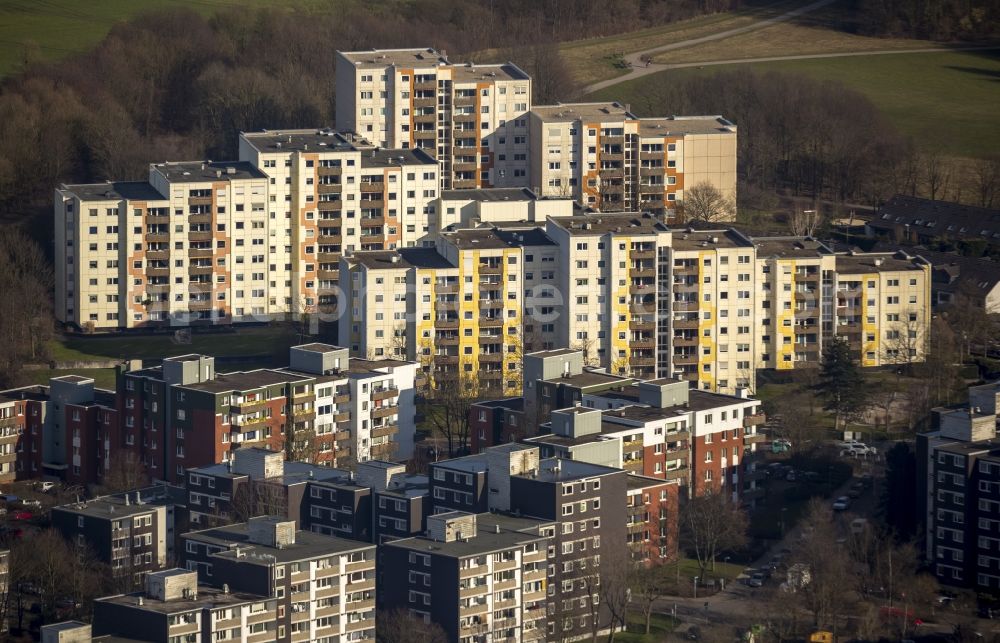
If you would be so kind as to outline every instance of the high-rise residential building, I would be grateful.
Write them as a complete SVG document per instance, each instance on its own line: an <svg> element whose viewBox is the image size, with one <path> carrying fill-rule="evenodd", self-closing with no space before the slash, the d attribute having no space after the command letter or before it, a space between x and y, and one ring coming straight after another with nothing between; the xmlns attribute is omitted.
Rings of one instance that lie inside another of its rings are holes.
<svg viewBox="0 0 1000 643"><path fill-rule="evenodd" d="M681 209L686 191L703 182L716 188L724 198L735 202L736 184L736 126L721 116L672 117L640 119L619 102L562 104L534 107L529 113L531 150L531 188L545 196L570 196L585 206L604 211L643 211L662 216L668 221L683 221Z"/></svg>
<svg viewBox="0 0 1000 643"><path fill-rule="evenodd" d="M443 52L426 48L337 52L337 91L336 120L338 128L352 131L383 147L424 149L440 163L442 187L446 189L526 186L529 150L527 113L531 106L531 78L513 63L495 64L451 63Z"/></svg>
<svg viewBox="0 0 1000 643"><path fill-rule="evenodd" d="M55 193L55 247L58 254L56 281L56 318L77 328L104 329L250 322L320 311L333 312L336 302L339 258L346 252L413 246L430 236L430 203L439 197L439 176L437 160L420 149L380 149L359 137L323 129L243 133L240 138L240 161L161 163L150 165L148 181L61 186Z"/></svg>
<svg viewBox="0 0 1000 643"><path fill-rule="evenodd" d="M433 156L420 149L402 149L398 146L377 147L360 136L323 129L298 129L243 133L240 137L240 158L263 170L269 177L269 204L272 220L276 214L284 229L280 239L271 241L271 246L282 248L268 260L290 266L283 279L290 280L288 311L296 312L335 311L340 257L354 251L390 249L417 245L432 234L429 225L429 204L439 196L439 168Z"/></svg>
<svg viewBox="0 0 1000 643"><path fill-rule="evenodd" d="M0 482L6 483L41 476L43 469L43 442L45 433L51 433L51 428L45 432L46 423L51 424L49 387L34 385L0 392Z"/></svg>
<svg viewBox="0 0 1000 643"><path fill-rule="evenodd" d="M430 377L478 379L481 386L499 391L520 389L520 360L523 348L522 329L524 249L487 229L469 229L443 233L434 248L407 249L385 253L356 253L342 262L345 302L349 312L340 318L340 333L354 354L376 358L386 355L418 360Z"/></svg>
<svg viewBox="0 0 1000 643"><path fill-rule="evenodd" d="M85 628L91 632L78 632L81 637L55 639L69 641L90 641L91 633L101 641L105 636L164 643L174 643L180 641L245 641L255 643L278 640L278 600L271 594L237 591L198 584L197 572L180 569L169 569L147 575L144 592L104 597L94 601L93 625Z"/></svg>
<svg viewBox="0 0 1000 643"><path fill-rule="evenodd" d="M426 535L389 541L378 548L378 610L401 609L439 624L450 641L501 640L510 641L546 641L545 628L549 564L546 558L556 529L553 522L491 513L480 514L452 511L428 517Z"/></svg>
<svg viewBox="0 0 1000 643"><path fill-rule="evenodd" d="M941 583L974 588L983 593L995 593L1000 587L1000 444L997 440L997 431L1000 424L1000 381L969 388L969 404L937 410L933 414L935 429L917 436L917 497L924 529L925 559Z"/></svg>
<svg viewBox="0 0 1000 643"><path fill-rule="evenodd" d="M375 568L375 545L295 529L295 522L262 515L247 522L184 534L183 560L188 569L197 570L200 581L239 592L249 592L275 598L277 602L277 627L270 640L284 642L330 640L357 640L374 639L376 579Z"/></svg>

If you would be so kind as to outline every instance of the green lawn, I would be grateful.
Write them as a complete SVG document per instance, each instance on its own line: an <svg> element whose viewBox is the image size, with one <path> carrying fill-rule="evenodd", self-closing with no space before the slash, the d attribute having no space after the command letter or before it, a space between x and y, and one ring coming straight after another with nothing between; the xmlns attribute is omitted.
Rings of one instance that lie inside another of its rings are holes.
<svg viewBox="0 0 1000 643"><path fill-rule="evenodd" d="M116 22L128 19L144 11L173 7L185 7L207 16L224 9L237 9L247 6L279 5L269 0L93 0L89 2L74 0L3 0L0 5L0 77L18 70L27 50L30 58L57 59L72 53L88 50L98 43ZM283 4L293 6L330 8L330 4L317 0L294 0Z"/></svg>
<svg viewBox="0 0 1000 643"><path fill-rule="evenodd" d="M104 359L154 359L191 353L201 353L217 357L236 356L284 356L287 361L287 347L297 344L299 338L292 328L283 326L241 329L232 333L193 334L191 344L176 344L171 341L171 335L131 336L69 336L51 342L52 359L58 362Z"/></svg>
<svg viewBox="0 0 1000 643"><path fill-rule="evenodd" d="M604 89L590 96L591 100L620 100L627 103L641 104L635 97L651 84L669 82L692 75L713 75L721 71L742 70L795 72L823 80L837 81L864 94L893 121L901 132L912 137L924 149L934 149L957 156L980 157L995 154L1000 144L1000 128L995 127L993 119L996 105L1000 104L1000 49L988 51L881 55L712 66L671 70Z"/></svg>
<svg viewBox="0 0 1000 643"><path fill-rule="evenodd" d="M633 608L627 615L627 632L616 633L615 641L627 643L650 643L668 640L670 635L678 625L671 617L655 613L651 615L650 624L650 635L645 635L645 621L643 615Z"/></svg>
<svg viewBox="0 0 1000 643"><path fill-rule="evenodd" d="M103 368L101 369L50 369L28 370L25 384L40 384L47 385L52 377L68 375L76 375L94 378L96 387L107 389L114 390L115 386L115 368Z"/></svg>

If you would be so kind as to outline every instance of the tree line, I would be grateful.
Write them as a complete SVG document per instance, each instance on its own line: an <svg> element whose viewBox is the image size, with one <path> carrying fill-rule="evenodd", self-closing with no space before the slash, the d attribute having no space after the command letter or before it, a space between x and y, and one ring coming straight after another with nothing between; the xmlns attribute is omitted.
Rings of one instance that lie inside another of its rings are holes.
<svg viewBox="0 0 1000 643"><path fill-rule="evenodd" d="M836 82L822 81L791 73L738 70L709 75L681 76L659 83L642 83L630 96L632 110L643 116L659 116L663 114L723 114L738 126L738 173L741 200L778 191L836 201L879 205L897 192L941 200L955 178L944 156L919 151L910 139L905 138L867 97ZM992 203L1000 183L1000 175L993 160L984 160L973 176L976 194L969 194L973 202Z"/></svg>
<svg viewBox="0 0 1000 643"><path fill-rule="evenodd" d="M7 215L25 214L50 202L53 187L61 181L78 182L144 178L148 163L166 159L234 157L238 130L333 125L335 94L335 51L432 45L459 61L477 51L475 63L513 60L538 78L535 100L545 102L571 97L572 89L553 44L564 40L609 35L736 6L740 0L621 0L613 5L597 0L508 0L421 0L413 2L386 0L371 3L340 2L324 11L265 8L232 10L206 17L187 9L170 9L143 14L115 26L94 50L53 63L33 61L27 51L21 73L2 82L0 96L0 203Z"/></svg>

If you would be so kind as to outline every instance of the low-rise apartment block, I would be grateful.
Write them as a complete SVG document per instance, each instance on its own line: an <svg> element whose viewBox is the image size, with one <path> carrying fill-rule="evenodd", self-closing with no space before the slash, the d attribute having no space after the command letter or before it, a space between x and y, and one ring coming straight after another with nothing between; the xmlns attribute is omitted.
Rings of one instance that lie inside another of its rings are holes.
<svg viewBox="0 0 1000 643"><path fill-rule="evenodd" d="M297 531L293 522L273 517L255 517L248 522L184 534L184 560L188 569L196 570L201 581L232 589L277 598L277 626L271 640L284 642L326 640L360 640L375 639L375 546L357 541L337 538L307 531Z"/></svg>
<svg viewBox="0 0 1000 643"><path fill-rule="evenodd" d="M670 222L683 221L684 191L704 182L716 188L724 198L736 201L736 126L721 116L700 116L639 119L619 102L563 104L533 107L529 115L531 134L531 186L540 194L548 196L570 196L584 205L604 212L642 211L660 215Z"/></svg>
<svg viewBox="0 0 1000 643"><path fill-rule="evenodd" d="M108 565L117 578L138 584L149 573L164 568L168 559L168 550L173 547L168 534L167 506L163 503L144 503L141 494L134 496L130 493L122 496L109 496L53 508L51 512L51 524L68 541L82 550L86 549L98 560Z"/></svg>
<svg viewBox="0 0 1000 643"><path fill-rule="evenodd" d="M196 573L182 569L171 569L147 575L144 592L99 598L94 603L93 625L87 627L95 637L109 636L160 643L175 643L179 641L243 641L257 643L276 640L278 616L277 600L270 596L199 585ZM90 641L91 637L70 639Z"/></svg>
<svg viewBox="0 0 1000 643"><path fill-rule="evenodd" d="M389 541L378 548L379 610L403 609L439 624L451 641L469 642L479 640L546 641L548 550L552 546L555 527L552 522L488 513L445 512L429 517L426 535Z"/></svg>

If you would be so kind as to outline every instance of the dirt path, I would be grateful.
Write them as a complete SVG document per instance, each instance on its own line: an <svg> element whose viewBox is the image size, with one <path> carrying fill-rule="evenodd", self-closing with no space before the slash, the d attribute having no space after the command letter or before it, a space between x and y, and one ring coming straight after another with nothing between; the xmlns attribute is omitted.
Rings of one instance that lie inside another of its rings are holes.
<svg viewBox="0 0 1000 643"><path fill-rule="evenodd" d="M673 67L673 65L647 64L641 61L643 57L677 49L689 47L709 42L720 40L783 22L830 4L836 0L818 0L807 5L794 9L775 17L759 21L752 24L674 43L627 54L624 60L633 68L630 72L622 76L588 85L583 92L589 94L609 86L637 78Z"/></svg>

